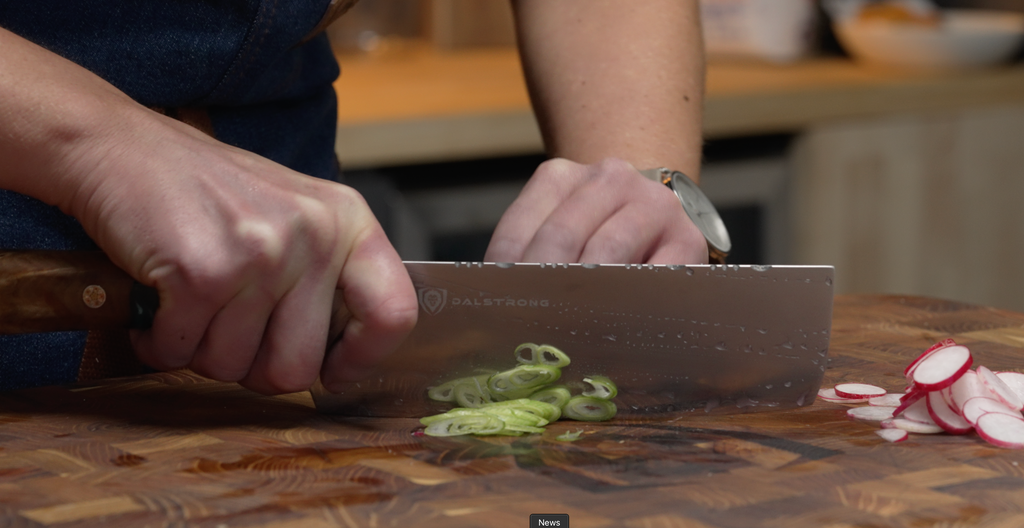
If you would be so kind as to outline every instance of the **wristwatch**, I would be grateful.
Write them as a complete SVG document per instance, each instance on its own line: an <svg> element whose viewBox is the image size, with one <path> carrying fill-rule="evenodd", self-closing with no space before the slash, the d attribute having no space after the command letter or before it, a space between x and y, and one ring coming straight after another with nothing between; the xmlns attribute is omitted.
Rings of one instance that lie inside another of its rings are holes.
<svg viewBox="0 0 1024 528"><path fill-rule="evenodd" d="M680 201L684 210L706 239L709 252L709 262L713 264L724 264L726 257L731 249L731 241L725 225L712 203L700 189L688 176L681 172L662 167L639 171L647 178L664 184L674 192Z"/></svg>

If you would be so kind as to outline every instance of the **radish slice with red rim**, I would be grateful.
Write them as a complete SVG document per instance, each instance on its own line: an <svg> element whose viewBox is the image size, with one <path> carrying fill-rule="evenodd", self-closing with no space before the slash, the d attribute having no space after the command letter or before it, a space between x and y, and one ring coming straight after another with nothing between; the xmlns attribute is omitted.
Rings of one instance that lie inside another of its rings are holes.
<svg viewBox="0 0 1024 528"><path fill-rule="evenodd" d="M918 400L900 413L895 416L921 423L931 425L936 425L928 410L927 397L925 397Z"/></svg>
<svg viewBox="0 0 1024 528"><path fill-rule="evenodd" d="M852 408L847 411L847 415L852 419L874 422L878 422L893 418L894 407L868 406L866 407L858 407Z"/></svg>
<svg viewBox="0 0 1024 528"><path fill-rule="evenodd" d="M945 432L939 425L923 423L914 420L910 420L903 418L893 418L892 423L896 428L904 430L908 432L920 434L935 434Z"/></svg>
<svg viewBox="0 0 1024 528"><path fill-rule="evenodd" d="M1024 374L1019 372L1005 371L1003 372L997 372L996 375L1024 402Z"/></svg>
<svg viewBox="0 0 1024 528"><path fill-rule="evenodd" d="M951 385L961 377L970 367L973 361L970 351L966 347L955 345L937 349L918 363L912 374L915 385L926 391L941 389Z"/></svg>
<svg viewBox="0 0 1024 528"><path fill-rule="evenodd" d="M872 406L887 406L898 407L901 403L901 394L890 393L885 395L868 399L868 404Z"/></svg>
<svg viewBox="0 0 1024 528"><path fill-rule="evenodd" d="M948 403L939 390L928 394L926 399L928 411L935 424L938 425L947 432L953 434L964 434L972 430L973 426L960 415L950 407Z"/></svg>
<svg viewBox="0 0 1024 528"><path fill-rule="evenodd" d="M1024 407L1024 403L1008 385L987 367L979 366L977 369L977 375L983 385L1001 402L1011 409L1020 411Z"/></svg>
<svg viewBox="0 0 1024 528"><path fill-rule="evenodd" d="M874 431L875 434L884 439L890 442L902 442L908 438L908 432L904 430L896 428L891 428L889 429L882 429Z"/></svg>
<svg viewBox="0 0 1024 528"><path fill-rule="evenodd" d="M989 413L996 413L1008 415L1012 417L1021 418L1021 412L1010 409L1000 402L991 398L980 397L969 399L964 405L961 414L969 423L976 426L977 420L983 415Z"/></svg>
<svg viewBox="0 0 1024 528"><path fill-rule="evenodd" d="M860 383L844 383L838 384L834 387L836 395L843 398L856 399L866 399L886 395L887 391L883 388L872 385Z"/></svg>
<svg viewBox="0 0 1024 528"><path fill-rule="evenodd" d="M983 386L974 371L966 371L954 384L950 386L951 404L954 410L962 414L962 408L964 403L971 398L980 397L987 397L987 389Z"/></svg>
<svg viewBox="0 0 1024 528"><path fill-rule="evenodd" d="M863 399L856 399L844 398L837 395L834 389L823 389L818 390L818 397L826 401L834 403L860 403L864 401Z"/></svg>
<svg viewBox="0 0 1024 528"><path fill-rule="evenodd" d="M991 444L1001 447L1017 449L1024 448L1024 419L998 413L988 413L979 417L976 426L979 435Z"/></svg>
<svg viewBox="0 0 1024 528"><path fill-rule="evenodd" d="M908 408L919 401L927 395L926 391L917 390L913 392L907 393L901 397L901 403L897 408L894 415L900 415Z"/></svg>
<svg viewBox="0 0 1024 528"><path fill-rule="evenodd" d="M905 367L904 374L910 381L912 374L912 372L920 362L939 349L957 345L953 339L949 338L936 343L927 349Z"/></svg>

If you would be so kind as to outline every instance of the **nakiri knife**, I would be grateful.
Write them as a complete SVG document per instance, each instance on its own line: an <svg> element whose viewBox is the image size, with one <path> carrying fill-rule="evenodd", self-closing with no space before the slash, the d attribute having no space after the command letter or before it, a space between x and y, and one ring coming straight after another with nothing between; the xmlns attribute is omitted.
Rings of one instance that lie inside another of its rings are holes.
<svg viewBox="0 0 1024 528"><path fill-rule="evenodd" d="M403 344L368 380L347 384L334 395L318 385L311 390L318 410L364 416L420 417L448 410L452 404L429 399L428 389L454 379L516 367L515 347L526 342L556 346L572 359L557 383L580 388L584 377L605 376L617 383L619 416L641 418L691 412L747 411L804 406L813 402L825 371L831 324L834 269L830 266L774 266L718 265L686 266L425 262L405 262L420 299L419 323ZM101 254L66 252L0 252L0 333L29 327L32 331L117 326L145 326L155 309L153 291L136 285ZM90 286L106 289L104 306L89 308Z"/></svg>

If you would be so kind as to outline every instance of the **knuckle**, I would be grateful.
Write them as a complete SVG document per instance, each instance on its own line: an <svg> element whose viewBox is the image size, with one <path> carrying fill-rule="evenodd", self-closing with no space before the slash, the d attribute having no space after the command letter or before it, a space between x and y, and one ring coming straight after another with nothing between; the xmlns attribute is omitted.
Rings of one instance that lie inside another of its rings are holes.
<svg viewBox="0 0 1024 528"><path fill-rule="evenodd" d="M552 220L544 224L538 229L535 237L539 245L560 252L568 252L577 249L580 243L579 238L572 226L566 225L556 220Z"/></svg>
<svg viewBox="0 0 1024 528"><path fill-rule="evenodd" d="M577 169L580 165L570 160L563 158L552 158L541 163L538 167L538 173L563 174Z"/></svg>
<svg viewBox="0 0 1024 528"><path fill-rule="evenodd" d="M393 297L382 303L374 313L372 324L389 333L401 334L411 332L417 323L419 307L417 297L413 294L408 296Z"/></svg>

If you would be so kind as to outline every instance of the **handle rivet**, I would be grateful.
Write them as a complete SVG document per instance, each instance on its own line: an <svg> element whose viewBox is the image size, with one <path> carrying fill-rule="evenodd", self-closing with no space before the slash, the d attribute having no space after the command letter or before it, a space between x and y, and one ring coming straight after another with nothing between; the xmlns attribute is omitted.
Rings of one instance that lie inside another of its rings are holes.
<svg viewBox="0 0 1024 528"><path fill-rule="evenodd" d="M88 307L94 309L99 308L106 302L107 295L103 287L96 285L88 285L83 291L82 296L84 304Z"/></svg>

